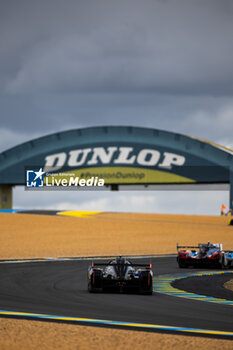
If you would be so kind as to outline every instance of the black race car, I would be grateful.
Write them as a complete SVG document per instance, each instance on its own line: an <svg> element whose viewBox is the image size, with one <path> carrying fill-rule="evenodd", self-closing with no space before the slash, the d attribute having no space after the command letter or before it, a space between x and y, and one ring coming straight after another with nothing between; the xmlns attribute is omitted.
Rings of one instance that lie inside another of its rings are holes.
<svg viewBox="0 0 233 350"><path fill-rule="evenodd" d="M142 294L146 294L151 295L153 291L153 279L152 264L134 264L125 258L120 256L115 259L110 261L107 263L96 263L92 262L92 264L88 269L88 292L103 292L107 291L124 292L136 292Z"/></svg>

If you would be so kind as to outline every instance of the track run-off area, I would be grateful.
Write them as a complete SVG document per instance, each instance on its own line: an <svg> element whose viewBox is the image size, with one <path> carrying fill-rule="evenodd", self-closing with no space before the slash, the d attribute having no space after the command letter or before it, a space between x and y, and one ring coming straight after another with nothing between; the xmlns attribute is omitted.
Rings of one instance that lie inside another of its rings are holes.
<svg viewBox="0 0 233 350"><path fill-rule="evenodd" d="M225 282L232 279L231 271L213 270L179 269L176 260L176 243L192 245L202 242L223 243L224 249L232 249L233 235L232 226L227 225L228 217L99 212L24 211L20 210L12 213L0 212L0 331L1 335L0 348L31 348L36 350L42 347L50 350L55 348L72 349L76 347L82 349L111 348L140 349L145 342L150 350L159 342L159 348L164 349L199 347L216 349L220 347L229 350L232 346L233 321L232 314L232 291L222 288ZM152 296L121 294L89 294L87 290L87 268L95 256L110 259L118 254L147 263L152 261L154 276L154 292Z"/></svg>
<svg viewBox="0 0 233 350"><path fill-rule="evenodd" d="M140 259L140 262L152 262L154 277L154 292L152 296L147 296L134 294L100 293L88 293L87 288L87 269L92 258L53 258L33 260L15 260L1 261L0 266L1 283L0 288L0 317L7 317L36 319L96 326L132 329L160 332L184 334L222 338L233 339L233 293L219 286L218 279L224 275L224 281L232 278L232 271L200 270L186 269L183 274L177 265L174 255L159 257L152 256L142 257L131 257L132 261ZM193 278L202 278L202 284L211 286L208 296L190 292ZM178 289L172 285L178 281L183 281L182 290ZM212 292L214 297L209 296Z"/></svg>

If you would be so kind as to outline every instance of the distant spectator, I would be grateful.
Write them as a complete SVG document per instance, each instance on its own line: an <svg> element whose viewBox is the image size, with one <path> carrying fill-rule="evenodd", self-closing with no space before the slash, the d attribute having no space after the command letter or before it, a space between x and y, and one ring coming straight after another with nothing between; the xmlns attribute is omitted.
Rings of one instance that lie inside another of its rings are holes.
<svg viewBox="0 0 233 350"><path fill-rule="evenodd" d="M226 215L227 214L226 211L226 206L223 204L222 203L221 210L221 215Z"/></svg>

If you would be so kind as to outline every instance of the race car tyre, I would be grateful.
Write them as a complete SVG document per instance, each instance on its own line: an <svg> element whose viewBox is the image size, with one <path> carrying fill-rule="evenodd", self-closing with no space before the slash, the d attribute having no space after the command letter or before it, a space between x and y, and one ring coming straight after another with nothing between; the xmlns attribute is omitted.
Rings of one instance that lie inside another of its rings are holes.
<svg viewBox="0 0 233 350"><path fill-rule="evenodd" d="M147 295L152 295L153 291L153 282L151 274L149 271L142 271L140 275L140 294Z"/></svg>
<svg viewBox="0 0 233 350"><path fill-rule="evenodd" d="M88 291L91 293L95 293L104 291L103 290L103 286L102 271L97 270L93 270L93 272L90 277L90 280L88 282Z"/></svg>
<svg viewBox="0 0 233 350"><path fill-rule="evenodd" d="M225 264L225 260L224 257L222 257L221 262L221 268L224 269L230 269L231 265L231 262L229 261L228 260Z"/></svg>
<svg viewBox="0 0 233 350"><path fill-rule="evenodd" d="M184 261L180 259L178 259L178 262L179 268L188 268L188 264Z"/></svg>
<svg viewBox="0 0 233 350"><path fill-rule="evenodd" d="M225 265L224 258L222 255L220 264L222 269L226 269L228 267Z"/></svg>

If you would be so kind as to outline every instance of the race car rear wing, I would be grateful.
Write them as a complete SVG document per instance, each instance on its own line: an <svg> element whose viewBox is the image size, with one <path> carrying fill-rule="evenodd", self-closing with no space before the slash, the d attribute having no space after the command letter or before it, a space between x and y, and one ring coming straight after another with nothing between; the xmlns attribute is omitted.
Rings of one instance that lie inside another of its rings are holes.
<svg viewBox="0 0 233 350"><path fill-rule="evenodd" d="M198 245L196 246L180 246L177 242L177 250L178 252L179 248L200 249L202 247L206 247L208 246L208 242L207 244L203 243L198 243ZM222 244L211 244L210 242L209 246L210 250L211 248L215 248L221 250L222 250Z"/></svg>
<svg viewBox="0 0 233 350"><path fill-rule="evenodd" d="M152 268L152 264L151 263L149 264L141 264L129 263L131 264L123 263L125 264L121 264L121 266L128 266L139 267L143 267L147 269L151 269ZM95 263L93 260L92 262L92 267L97 266L106 266L117 265L117 264L113 262L114 263L108 264L110 263Z"/></svg>
<svg viewBox="0 0 233 350"><path fill-rule="evenodd" d="M198 250L199 246L180 246L177 242L177 250L179 250L179 248L197 248Z"/></svg>

